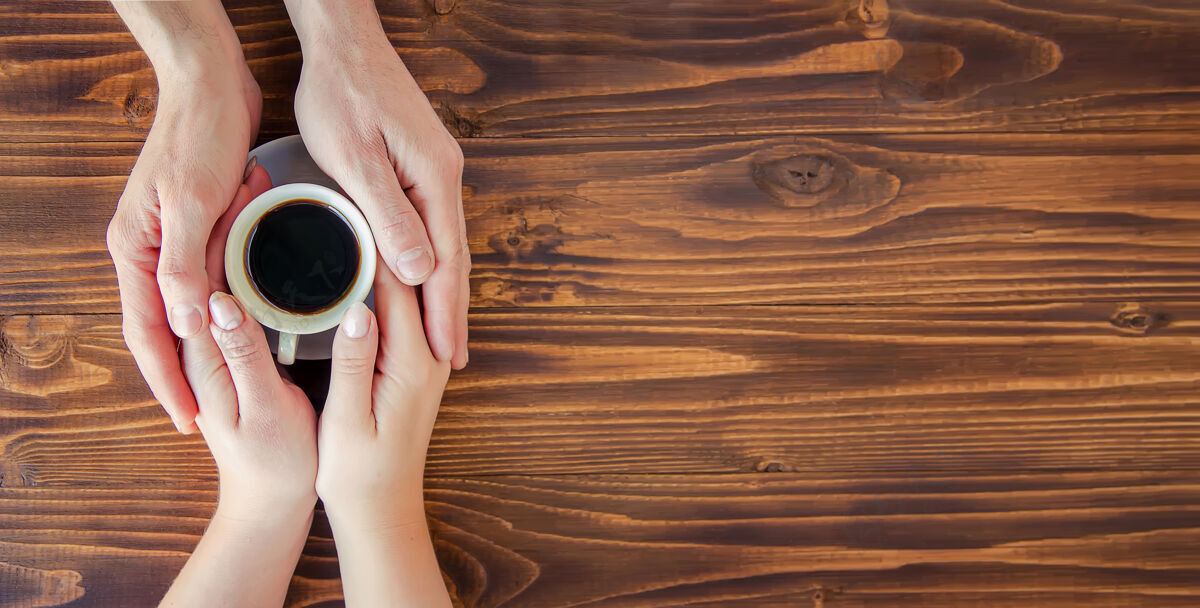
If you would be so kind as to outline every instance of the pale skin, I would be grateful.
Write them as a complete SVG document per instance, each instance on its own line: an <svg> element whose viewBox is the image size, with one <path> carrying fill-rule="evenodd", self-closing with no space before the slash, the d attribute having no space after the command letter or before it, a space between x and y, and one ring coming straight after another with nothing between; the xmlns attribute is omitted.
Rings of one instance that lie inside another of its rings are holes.
<svg viewBox="0 0 1200 608"><path fill-rule="evenodd" d="M212 276L221 272L220 263L204 254L216 223L227 211L244 176L245 158L257 135L262 103L260 90L249 70L235 32L218 0L194 0L187 2L121 2L112 3L154 65L160 91L155 120L108 228L108 244L118 275L126 341L151 390L181 432L195 432L198 402L175 355L178 340L204 336L210 323L207 301ZM364 0L287 0L287 8L301 42L304 60L296 101L297 122L310 154L362 209L375 234L382 265L408 285L422 285L423 332L435 357L460 370L467 362L468 253L461 196L462 153L387 40L372 2Z"/></svg>
<svg viewBox="0 0 1200 608"><path fill-rule="evenodd" d="M287 587L305 541L318 495L323 499L337 548L347 606L450 606L424 517L422 483L425 453L451 364L434 358L424 334L416 294L382 266L376 278L376 306L381 313L378 319L360 302L348 310L335 337L329 395L319 424L303 392L279 376L261 327L248 316L233 297L217 290L209 297L209 331L183 342L182 367L196 394L199 411L195 420L218 465L219 503L208 529L160 604L164 606L274 606L283 604ZM234 206L244 205L255 190L240 187Z"/></svg>

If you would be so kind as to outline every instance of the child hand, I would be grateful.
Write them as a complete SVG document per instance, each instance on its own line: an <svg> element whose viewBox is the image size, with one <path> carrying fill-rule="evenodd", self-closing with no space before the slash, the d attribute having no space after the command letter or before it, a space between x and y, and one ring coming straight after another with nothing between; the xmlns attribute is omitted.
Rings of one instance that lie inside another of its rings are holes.
<svg viewBox="0 0 1200 608"><path fill-rule="evenodd" d="M449 596L443 584L423 510L422 481L425 455L441 396L449 374L450 361L437 361L427 344L414 289L401 283L381 261L375 282L378 325L368 309L360 303L348 311L335 338L330 387L318 434L320 457L316 489L323 500L337 546L346 603L350 606L450 606Z"/></svg>
<svg viewBox="0 0 1200 608"><path fill-rule="evenodd" d="M422 484L425 454L451 364L435 359L427 343L414 289L400 282L382 263L376 277L376 302L379 313L378 324L366 306L356 305L348 311L334 340L331 382L318 436L321 457L317 477L317 490L331 517L377 527L401 526L423 521Z"/></svg>
<svg viewBox="0 0 1200 608"><path fill-rule="evenodd" d="M283 381L275 367L261 327L246 315L232 296L215 291L209 299L209 330L182 342L183 372L199 404L195 421L211 451L219 469L219 499L216 513L193 553L159 605L164 606L278 606L284 603L291 576L305 543L316 498L314 483L317 465L315 415L306 397L297 387Z"/></svg>
<svg viewBox="0 0 1200 608"><path fill-rule="evenodd" d="M209 299L210 331L183 342L183 368L199 405L197 424L217 463L220 479L219 516L255 521L292 516L308 519L316 500L314 481L317 469L315 413L301 389L283 380L275 366L261 326L245 314L237 301L229 294L214 292Z"/></svg>

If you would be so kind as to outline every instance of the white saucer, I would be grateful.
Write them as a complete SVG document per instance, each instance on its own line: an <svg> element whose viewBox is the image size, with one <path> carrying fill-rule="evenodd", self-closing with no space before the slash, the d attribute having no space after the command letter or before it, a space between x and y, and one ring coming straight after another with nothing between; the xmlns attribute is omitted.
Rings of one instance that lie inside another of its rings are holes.
<svg viewBox="0 0 1200 608"><path fill-rule="evenodd" d="M311 183L326 186L345 196L345 193L336 182L321 171L309 154L300 135L292 135L265 143L249 152L248 159L257 155L257 164L264 167L271 179L272 187L292 183ZM335 327L323 332L300 336L296 356L297 360L321 360L330 359L334 337L339 328ZM272 354L277 351L278 331L263 326ZM364 302L374 312L373 289Z"/></svg>

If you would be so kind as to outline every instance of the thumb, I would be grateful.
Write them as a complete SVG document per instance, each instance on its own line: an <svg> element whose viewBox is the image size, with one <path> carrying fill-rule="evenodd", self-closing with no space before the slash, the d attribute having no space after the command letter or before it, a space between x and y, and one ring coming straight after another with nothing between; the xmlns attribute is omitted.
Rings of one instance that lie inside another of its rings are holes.
<svg viewBox="0 0 1200 608"><path fill-rule="evenodd" d="M370 226L380 254L387 265L405 284L420 285L433 271L435 263L434 253L422 218L415 209L402 188L394 170L389 166L367 165L348 179L337 180L362 211Z"/></svg>
<svg viewBox="0 0 1200 608"><path fill-rule="evenodd" d="M181 338L191 338L196 336L207 326L206 302L209 292L209 279L205 269L207 243L213 222L210 218L203 221L193 213L181 214L177 211L169 213L164 212L162 219L162 241L157 268L156 277L172 331Z"/></svg>
<svg viewBox="0 0 1200 608"><path fill-rule="evenodd" d="M372 393L378 338L378 327L371 312L362 302L353 304L347 311L334 339L330 383L323 418L336 419L341 423L374 425L372 411Z"/></svg>

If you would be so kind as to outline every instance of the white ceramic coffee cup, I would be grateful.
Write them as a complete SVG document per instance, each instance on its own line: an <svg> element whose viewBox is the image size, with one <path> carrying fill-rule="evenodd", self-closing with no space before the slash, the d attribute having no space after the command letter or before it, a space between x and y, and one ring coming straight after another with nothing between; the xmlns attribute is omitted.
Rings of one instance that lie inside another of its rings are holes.
<svg viewBox="0 0 1200 608"><path fill-rule="evenodd" d="M272 188L251 201L234 220L225 248L225 264L226 278L232 293L252 317L263 325L280 332L277 350L278 361L285 365L294 364L299 336L318 333L331 329L340 323L346 310L354 303L364 301L372 288L376 270L376 247L369 225L361 212L350 200L326 186L304 183L293 183ZM297 313L281 309L263 297L253 284L246 266L246 253L250 238L260 219L270 211L284 204L299 200L315 201L329 206L347 220L353 231L359 247L360 261L357 272L347 292L333 305L315 313Z"/></svg>

